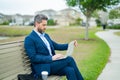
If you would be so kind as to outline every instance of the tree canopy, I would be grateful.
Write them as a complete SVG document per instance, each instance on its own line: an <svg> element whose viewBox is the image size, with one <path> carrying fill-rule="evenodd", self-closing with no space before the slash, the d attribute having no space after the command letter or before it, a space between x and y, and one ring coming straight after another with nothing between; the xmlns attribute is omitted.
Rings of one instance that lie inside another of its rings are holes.
<svg viewBox="0 0 120 80"><path fill-rule="evenodd" d="M106 11L108 7L109 9L111 6L116 5L120 3L120 0L66 0L66 2L68 6L72 6L73 7L78 6L81 11L86 17L87 18L86 23L87 23L86 28L86 33L85 38L87 41L88 37L88 22L90 18L91 17L93 12L97 10L101 10Z"/></svg>
<svg viewBox="0 0 120 80"><path fill-rule="evenodd" d="M104 10L104 11L108 8L114 5L118 5L116 4L120 3L120 0L66 0L68 6L73 6L71 7L78 6L79 6L80 9L84 14L85 15L89 17L91 16L91 12L92 14L95 10L99 9L100 10ZM89 12L89 13L88 14L88 12Z"/></svg>
<svg viewBox="0 0 120 80"><path fill-rule="evenodd" d="M120 8L116 9L114 9L110 11L109 16L110 19L115 19L120 18Z"/></svg>

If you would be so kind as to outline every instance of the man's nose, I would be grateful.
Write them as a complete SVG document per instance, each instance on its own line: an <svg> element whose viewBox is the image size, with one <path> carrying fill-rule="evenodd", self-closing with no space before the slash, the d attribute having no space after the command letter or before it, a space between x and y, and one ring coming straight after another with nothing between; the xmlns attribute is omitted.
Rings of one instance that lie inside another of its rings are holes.
<svg viewBox="0 0 120 80"><path fill-rule="evenodd" d="M47 27L48 26L44 26L45 30Z"/></svg>

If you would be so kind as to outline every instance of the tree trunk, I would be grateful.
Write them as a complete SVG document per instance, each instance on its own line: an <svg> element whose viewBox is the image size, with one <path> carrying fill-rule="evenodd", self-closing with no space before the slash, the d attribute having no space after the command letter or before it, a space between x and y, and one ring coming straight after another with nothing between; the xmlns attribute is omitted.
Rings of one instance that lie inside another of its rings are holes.
<svg viewBox="0 0 120 80"><path fill-rule="evenodd" d="M85 31L85 40L88 40L89 39L88 35L88 31L89 23L88 24L89 20L89 17L86 16L86 24L85 28L86 26Z"/></svg>

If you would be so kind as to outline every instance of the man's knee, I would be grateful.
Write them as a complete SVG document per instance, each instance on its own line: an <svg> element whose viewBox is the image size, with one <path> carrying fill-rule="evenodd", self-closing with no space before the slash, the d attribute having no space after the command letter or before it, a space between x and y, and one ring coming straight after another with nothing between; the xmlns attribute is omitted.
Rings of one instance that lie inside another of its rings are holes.
<svg viewBox="0 0 120 80"><path fill-rule="evenodd" d="M74 72L74 68L70 67L65 67L67 68L64 68L65 73L73 73Z"/></svg>
<svg viewBox="0 0 120 80"><path fill-rule="evenodd" d="M66 59L71 62L72 61L74 61L73 57L70 56L69 55Z"/></svg>

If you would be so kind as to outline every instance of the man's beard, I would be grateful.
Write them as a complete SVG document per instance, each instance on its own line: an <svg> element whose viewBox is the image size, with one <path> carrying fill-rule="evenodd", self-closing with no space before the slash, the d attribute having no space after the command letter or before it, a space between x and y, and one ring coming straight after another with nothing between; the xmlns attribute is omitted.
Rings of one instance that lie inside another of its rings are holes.
<svg viewBox="0 0 120 80"><path fill-rule="evenodd" d="M38 32L42 34L43 33L45 32L43 30L38 28Z"/></svg>

